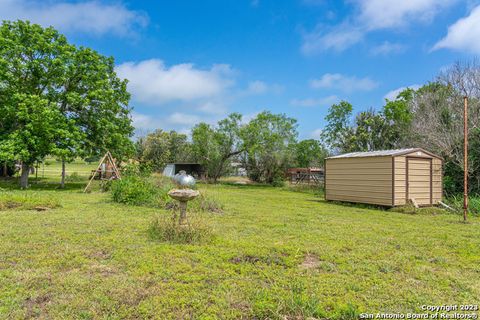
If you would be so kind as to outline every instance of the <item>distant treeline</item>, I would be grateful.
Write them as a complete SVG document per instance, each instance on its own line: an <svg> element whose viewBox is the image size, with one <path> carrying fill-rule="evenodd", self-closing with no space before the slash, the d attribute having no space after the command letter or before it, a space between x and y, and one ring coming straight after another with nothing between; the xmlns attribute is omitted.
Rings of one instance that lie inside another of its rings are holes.
<svg viewBox="0 0 480 320"><path fill-rule="evenodd" d="M231 162L239 162L245 168L250 179L254 181L272 184L283 184L286 169L293 166L299 167L322 166L327 151L318 140L312 139L298 141L297 121L283 114L273 114L266 111L259 114L247 123L242 122L242 115L233 113L213 126L206 123L200 123L193 127L190 142L185 134L181 134L174 131L167 132L159 129L137 140L136 145L136 152L137 160L155 170L160 171L164 168L165 164L171 162L197 162L203 165L207 179L217 181L219 177L228 174L232 169Z"/></svg>

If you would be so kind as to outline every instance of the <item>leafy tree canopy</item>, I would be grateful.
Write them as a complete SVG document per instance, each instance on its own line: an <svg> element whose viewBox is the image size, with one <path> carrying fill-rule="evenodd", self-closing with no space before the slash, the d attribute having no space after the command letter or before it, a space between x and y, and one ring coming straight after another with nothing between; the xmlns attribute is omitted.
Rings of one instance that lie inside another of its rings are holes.
<svg viewBox="0 0 480 320"><path fill-rule="evenodd" d="M12 22L6 21L0 27L0 112L3 116L0 120L0 156L4 159L14 159L23 162L21 185L26 188L28 176L28 167L36 160L42 159L47 154L55 155L64 160L70 160L79 155L84 157L98 155L109 149L115 157L123 157L133 151L130 139L133 131L128 103L130 97L126 89L126 82L115 75L113 58L107 58L88 48L78 48L68 43L65 37L51 27L47 28L21 21Z"/></svg>

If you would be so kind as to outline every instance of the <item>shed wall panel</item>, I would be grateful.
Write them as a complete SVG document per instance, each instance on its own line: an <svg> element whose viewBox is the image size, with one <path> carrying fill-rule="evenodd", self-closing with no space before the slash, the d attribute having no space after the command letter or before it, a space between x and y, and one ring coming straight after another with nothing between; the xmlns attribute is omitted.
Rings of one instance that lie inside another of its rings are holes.
<svg viewBox="0 0 480 320"><path fill-rule="evenodd" d="M394 158L395 172L395 184L394 205L398 206L407 204L406 203L406 156L398 156Z"/></svg>
<svg viewBox="0 0 480 320"><path fill-rule="evenodd" d="M392 205L392 158L388 156L381 157L359 158L327 159L326 163L326 200L333 200L374 204L385 205Z"/></svg>
<svg viewBox="0 0 480 320"><path fill-rule="evenodd" d="M443 185L442 160L426 152L416 150L414 153L392 156L357 157L330 159L326 160L326 192L325 196L327 200L333 200L398 206L407 204L407 192L414 194L416 201L421 205L436 204L442 199L443 191ZM407 166L407 156L410 161ZM407 167L409 172L407 176Z"/></svg>
<svg viewBox="0 0 480 320"><path fill-rule="evenodd" d="M442 160L437 158L433 158L432 163L432 167L433 171L432 174L433 202L434 204L438 204L438 202L442 201L443 193L443 170L442 166L443 166Z"/></svg>

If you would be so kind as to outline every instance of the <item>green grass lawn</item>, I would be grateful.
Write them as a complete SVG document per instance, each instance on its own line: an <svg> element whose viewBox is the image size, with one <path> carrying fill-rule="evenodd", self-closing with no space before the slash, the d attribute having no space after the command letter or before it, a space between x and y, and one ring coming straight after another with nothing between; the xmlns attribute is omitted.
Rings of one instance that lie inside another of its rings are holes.
<svg viewBox="0 0 480 320"><path fill-rule="evenodd" d="M349 319L356 318L359 312L396 312L419 311L422 304L480 304L480 218L471 218L468 224L460 223L460 217L455 215L406 214L328 203L315 194L261 186L237 185L199 185L200 190L223 204L223 213L202 213L203 218L213 226L214 239L206 243L191 245L163 243L150 239L147 232L155 214L172 214L160 209L113 204L108 193L81 193L83 183L71 184L67 190L55 190L56 184L45 185L42 181L27 191L3 191L18 198L24 196L57 203L61 206L44 212L22 207L0 211L0 318L31 318L135 319L142 318L175 319L303 319L307 317ZM12 184L2 183L6 189L12 189Z"/></svg>

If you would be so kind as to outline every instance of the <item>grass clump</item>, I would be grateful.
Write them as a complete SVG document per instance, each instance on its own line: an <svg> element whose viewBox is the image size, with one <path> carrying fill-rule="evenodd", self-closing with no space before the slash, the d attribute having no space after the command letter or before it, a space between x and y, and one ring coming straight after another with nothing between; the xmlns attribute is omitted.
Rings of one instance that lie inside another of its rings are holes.
<svg viewBox="0 0 480 320"><path fill-rule="evenodd" d="M179 225L177 220L173 217L162 215L158 215L153 220L148 231L151 238L158 241L179 244L196 244L206 242L211 239L213 233L211 227L204 221L197 216L189 217L187 225Z"/></svg>
<svg viewBox="0 0 480 320"><path fill-rule="evenodd" d="M445 214L449 212L443 208L436 206L432 206L416 208L412 203L402 206L394 207L390 209L389 210L389 211L407 214L419 214L430 215Z"/></svg>
<svg viewBox="0 0 480 320"><path fill-rule="evenodd" d="M323 185L305 184L293 184L289 183L284 189L288 191L299 192L311 194L320 197L324 195L324 190Z"/></svg>
<svg viewBox="0 0 480 320"><path fill-rule="evenodd" d="M300 281L294 281L285 286L273 286L267 289L261 289L256 292L252 300L253 314L254 318L259 319L332 319L350 320L359 319L360 315L359 308L350 303L330 302L325 305L325 302L318 298L315 293Z"/></svg>
<svg viewBox="0 0 480 320"><path fill-rule="evenodd" d="M453 196L447 199L446 198L446 203L456 210L459 214L463 214L463 195L459 195L457 196ZM480 215L480 196L471 196L470 195L468 204L469 210L470 213L476 215Z"/></svg>
<svg viewBox="0 0 480 320"><path fill-rule="evenodd" d="M253 298L252 304L253 314L255 318L264 319L305 319L309 318L318 319L322 319L326 318L326 313L320 300L313 294L307 291L304 285L298 281L294 281L286 287L278 286L274 286L267 289L261 289L256 292Z"/></svg>
<svg viewBox="0 0 480 320"><path fill-rule="evenodd" d="M16 209L21 210L37 210L42 211L47 209L51 209L61 207L60 203L58 199L44 194L27 192L23 193L5 192L0 192L0 210Z"/></svg>
<svg viewBox="0 0 480 320"><path fill-rule="evenodd" d="M223 205L218 201L214 198L209 195L207 195L203 192L204 193L200 193L200 196L193 200L188 202L188 212L194 212L198 213L202 212L219 213L223 213ZM166 196L164 208L168 210L179 210L179 205L178 201L172 199L165 193Z"/></svg>

